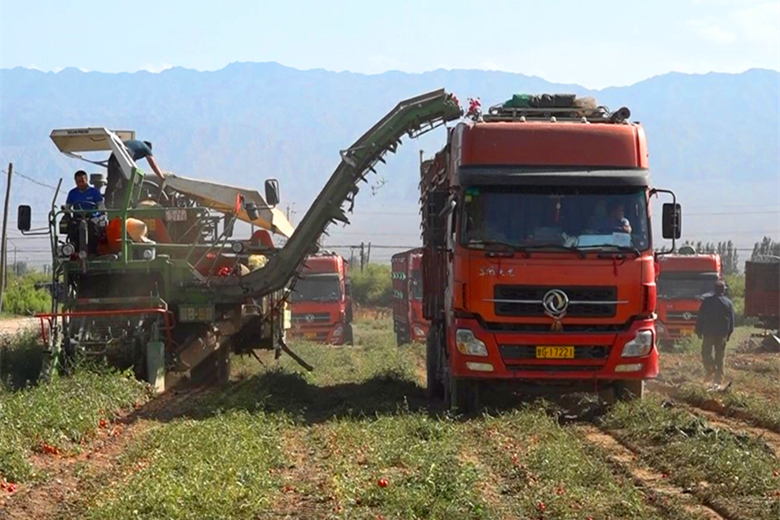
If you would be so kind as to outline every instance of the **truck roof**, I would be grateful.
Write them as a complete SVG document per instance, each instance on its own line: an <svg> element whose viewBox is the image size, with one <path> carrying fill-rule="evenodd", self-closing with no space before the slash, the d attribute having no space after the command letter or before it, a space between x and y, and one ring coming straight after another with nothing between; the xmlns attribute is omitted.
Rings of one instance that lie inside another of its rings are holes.
<svg viewBox="0 0 780 520"><path fill-rule="evenodd" d="M693 254L691 255L665 255L660 257L659 261L661 275L665 272L715 272L720 273L721 269L721 259L719 254Z"/></svg>
<svg viewBox="0 0 780 520"><path fill-rule="evenodd" d="M644 129L637 124L593 124L586 122L559 122L530 120L523 122L482 122L462 123L455 127L452 134L453 150L457 155L456 147L460 147L460 165L512 166L582 168L603 168L646 169L648 165L648 152Z"/></svg>
<svg viewBox="0 0 780 520"><path fill-rule="evenodd" d="M304 274L329 273L339 274L344 269L344 265L346 262L341 256L328 254L329 255L314 255L307 257L304 263Z"/></svg>

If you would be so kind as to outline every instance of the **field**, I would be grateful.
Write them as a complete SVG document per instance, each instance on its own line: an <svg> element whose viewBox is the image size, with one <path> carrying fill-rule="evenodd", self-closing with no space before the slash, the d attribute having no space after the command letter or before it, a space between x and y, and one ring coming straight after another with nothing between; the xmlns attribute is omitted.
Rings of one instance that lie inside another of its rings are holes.
<svg viewBox="0 0 780 520"><path fill-rule="evenodd" d="M780 419L777 405L780 374L779 354L762 352L749 342L752 329L740 328L727 352L729 389L713 392L702 383L696 344L682 344L676 353L662 354L662 378L653 386L646 400L607 408L588 395L542 401L495 391L478 415L453 416L425 398L424 349L419 344L397 348L388 319L362 320L356 325L356 347L337 348L301 343L292 347L317 368L308 374L288 358L234 359L232 381L224 387L184 387L156 398L128 376L101 369L83 370L49 385L25 385L21 378L0 388L0 518L177 519L227 518L386 519L776 519L780 514ZM25 339L5 340L6 359L23 359Z"/></svg>

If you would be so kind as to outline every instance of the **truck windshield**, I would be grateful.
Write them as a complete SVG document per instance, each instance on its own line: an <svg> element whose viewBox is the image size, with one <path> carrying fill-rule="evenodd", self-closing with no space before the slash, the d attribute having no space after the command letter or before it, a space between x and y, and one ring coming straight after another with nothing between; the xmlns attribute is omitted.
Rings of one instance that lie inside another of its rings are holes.
<svg viewBox="0 0 780 520"><path fill-rule="evenodd" d="M714 290L714 285L718 278L716 274L709 276L705 276L698 274L694 274L690 277L684 277L677 273L672 277L666 276L662 272L659 277L657 289L659 298L670 299L697 299Z"/></svg>
<svg viewBox="0 0 780 520"><path fill-rule="evenodd" d="M492 244L519 248L540 248L548 247L552 250L630 248L642 251L650 247L646 192L640 188L623 189L586 187L469 187L465 189L460 219L461 245L472 248L483 248Z"/></svg>
<svg viewBox="0 0 780 520"><path fill-rule="evenodd" d="M341 285L339 279L335 277L313 277L303 278L297 281L291 294L291 302L320 301L336 301L340 300L341 292Z"/></svg>
<svg viewBox="0 0 780 520"><path fill-rule="evenodd" d="M416 270L411 272L411 286L412 298L415 300L422 300L423 294L421 271Z"/></svg>

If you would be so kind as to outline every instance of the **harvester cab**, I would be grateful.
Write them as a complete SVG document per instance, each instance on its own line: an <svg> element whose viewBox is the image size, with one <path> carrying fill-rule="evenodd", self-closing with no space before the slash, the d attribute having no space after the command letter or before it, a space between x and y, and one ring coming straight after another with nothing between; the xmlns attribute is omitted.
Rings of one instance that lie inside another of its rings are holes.
<svg viewBox="0 0 780 520"><path fill-rule="evenodd" d="M319 239L331 223L346 223L360 184L388 152L395 152L403 136L415 137L462 115L456 99L441 89L401 102L346 150L341 151L341 161L296 229L277 208L280 199L278 181L266 181L264 198L258 191L166 173L162 181L144 176L124 143L135 136L133 132L93 128L55 130L50 137L62 153L105 168L109 162L93 160L85 154L110 151L119 163L126 186L122 205L98 210L107 222L92 255L78 250L61 234L58 222L63 217L94 217L95 209L88 212L57 208L55 194L45 235L50 236L52 251L52 311L40 316L47 355L46 376L78 356L100 355L121 366L133 367L137 375L161 389L167 388L166 376L186 372L194 379L227 380L231 353L254 354L257 349L274 350L278 357L284 351L305 367L312 369L285 345L285 335L290 326L289 289L300 276L306 256L317 252ZM238 221L250 224L261 232L276 235L284 245L276 248L269 237L236 238ZM30 206L19 208L19 229L32 235Z"/></svg>

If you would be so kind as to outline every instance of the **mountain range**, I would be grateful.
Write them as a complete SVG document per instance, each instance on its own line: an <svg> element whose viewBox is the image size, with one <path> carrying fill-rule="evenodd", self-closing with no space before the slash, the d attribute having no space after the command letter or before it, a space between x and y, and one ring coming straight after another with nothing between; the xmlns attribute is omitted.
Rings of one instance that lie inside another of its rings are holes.
<svg viewBox="0 0 780 520"><path fill-rule="evenodd" d="M261 188L264 179L272 176L281 180L283 204L294 204L299 219L339 161L338 151L345 148L402 99L442 87L456 94L463 103L468 97L480 97L483 107L506 100L514 93L566 92L597 97L598 102L611 108L630 107L633 119L643 122L648 135L653 184L675 190L690 214L684 225L690 239L712 240L733 238L746 246L760 234L777 234L780 197L780 72L755 68L739 74L712 73L701 75L669 73L628 86L595 91L573 84L558 84L522 74L475 70L437 70L420 74L394 72L372 75L321 70L298 70L275 63L233 63L220 70L204 72L175 67L159 73L99 73L70 68L54 73L22 68L0 70L0 164L13 163L17 173L51 186L62 176L64 186L70 188L73 171L83 166L59 154L47 136L53 128L97 126L136 130L138 137L153 142L155 156L164 170L240 186ZM407 141L358 198L354 227L333 231L332 244L361 242L417 244L418 223L416 215L419 149L431 156L445 141L441 128L414 142ZM45 208L50 204L52 191L23 178L14 180L12 203L33 203L36 222L45 220Z"/></svg>

